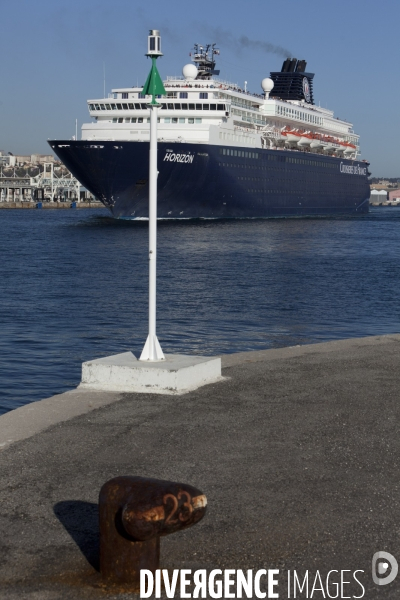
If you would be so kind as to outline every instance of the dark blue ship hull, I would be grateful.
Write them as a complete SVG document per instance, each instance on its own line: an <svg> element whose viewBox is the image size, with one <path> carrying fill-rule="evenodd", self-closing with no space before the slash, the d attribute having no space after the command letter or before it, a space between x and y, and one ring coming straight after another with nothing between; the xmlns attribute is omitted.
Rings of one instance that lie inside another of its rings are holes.
<svg viewBox="0 0 400 600"><path fill-rule="evenodd" d="M158 218L241 218L314 216L367 213L369 208L368 163L298 151L257 149L201 144L158 142ZM148 218L149 143L130 141L68 141L49 141L53 150L75 177L107 207L115 218Z"/></svg>

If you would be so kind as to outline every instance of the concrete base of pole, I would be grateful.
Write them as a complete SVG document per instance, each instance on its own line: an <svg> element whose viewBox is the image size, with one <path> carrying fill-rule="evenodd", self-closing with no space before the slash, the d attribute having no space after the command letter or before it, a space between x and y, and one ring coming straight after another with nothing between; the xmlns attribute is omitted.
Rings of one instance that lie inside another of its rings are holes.
<svg viewBox="0 0 400 600"><path fill-rule="evenodd" d="M131 352L124 353L82 363L82 379L79 388L88 388L106 391L170 394L182 394L198 388L204 385L222 380L221 371L221 359L217 357L209 357L165 354L165 360L159 362L145 361L138 361Z"/></svg>

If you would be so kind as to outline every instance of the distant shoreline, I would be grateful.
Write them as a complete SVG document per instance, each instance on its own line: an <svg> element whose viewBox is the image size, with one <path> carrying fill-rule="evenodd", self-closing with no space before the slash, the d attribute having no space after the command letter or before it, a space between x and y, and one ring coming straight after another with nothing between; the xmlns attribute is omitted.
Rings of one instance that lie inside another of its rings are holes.
<svg viewBox="0 0 400 600"><path fill-rule="evenodd" d="M75 207L71 207L71 200L66 202L41 202L41 209L85 209L89 208L93 209L98 208L107 208L100 202L81 202L75 203ZM0 209L37 209L37 205L38 201L30 202L0 202ZM388 202L374 203L370 202L370 207L399 207L400 203L392 203Z"/></svg>
<svg viewBox="0 0 400 600"><path fill-rule="evenodd" d="M74 207L71 207L71 200L66 202L41 202L41 209L68 209L75 208L79 209L86 208L105 208L103 204L99 202L76 202ZM38 201L32 202L23 202L0 202L0 209L36 209L37 207Z"/></svg>

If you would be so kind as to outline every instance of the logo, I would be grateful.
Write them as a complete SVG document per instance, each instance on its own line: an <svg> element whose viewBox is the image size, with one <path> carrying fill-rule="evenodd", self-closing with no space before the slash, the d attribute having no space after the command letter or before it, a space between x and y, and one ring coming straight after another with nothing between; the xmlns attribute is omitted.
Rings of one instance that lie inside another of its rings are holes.
<svg viewBox="0 0 400 600"><path fill-rule="evenodd" d="M192 163L194 159L194 155L185 153L180 154L176 154L171 151L172 150L167 150L165 155L163 161L175 162L184 163Z"/></svg>
<svg viewBox="0 0 400 600"><path fill-rule="evenodd" d="M310 103L311 102L311 98L309 82L307 78L305 77L303 77L302 84L303 90L303 94L306 101L306 102Z"/></svg>
<svg viewBox="0 0 400 600"><path fill-rule="evenodd" d="M374 554L372 561L372 576L374 583L381 586L386 585L392 582L396 577L398 573L398 565L397 561L394 556L387 552L381 551ZM381 577L387 573L388 573L385 577Z"/></svg>

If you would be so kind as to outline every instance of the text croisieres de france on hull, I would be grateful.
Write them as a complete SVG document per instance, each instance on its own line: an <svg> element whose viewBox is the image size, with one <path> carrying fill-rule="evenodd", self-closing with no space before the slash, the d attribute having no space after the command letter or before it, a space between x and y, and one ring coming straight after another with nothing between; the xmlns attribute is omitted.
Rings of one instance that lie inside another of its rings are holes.
<svg viewBox="0 0 400 600"><path fill-rule="evenodd" d="M140 598L161 598L162 592L166 594L167 598L262 598L315 598L319 597L330 598L364 598L365 588L359 579L364 570L331 570L325 575L316 570L315 574L308 570L301 574L295 571L287 571L287 595L280 596L279 583L280 570L276 569L247 570L247 571L231 569L215 569L207 573L206 568L193 571L189 569L175 569L171 574L165 569L157 569L154 575L150 570L140 569ZM357 585L358 595L351 595L349 584Z"/></svg>
<svg viewBox="0 0 400 600"><path fill-rule="evenodd" d="M365 176L367 172L367 171L366 167L362 167L359 165L348 165L341 162L340 165L340 172L348 174L361 175Z"/></svg>

